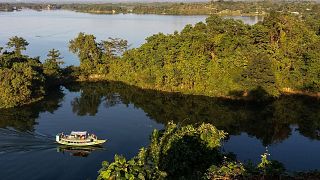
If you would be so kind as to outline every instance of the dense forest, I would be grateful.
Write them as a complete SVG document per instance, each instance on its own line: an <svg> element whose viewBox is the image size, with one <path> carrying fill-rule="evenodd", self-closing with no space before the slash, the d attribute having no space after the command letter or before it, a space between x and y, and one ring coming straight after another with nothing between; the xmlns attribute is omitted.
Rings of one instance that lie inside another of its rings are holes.
<svg viewBox="0 0 320 180"><path fill-rule="evenodd" d="M141 47L127 50L127 41L119 39L110 39L105 41L97 42L93 35L81 33L74 39L70 41L70 51L78 55L80 62L80 68L82 77L120 81L145 88L211 96L261 98L272 96L277 97L284 93L318 93L320 86L320 53L318 49L320 45L320 27L319 18L309 16L301 17L294 15L275 12L265 17L264 21L251 26L240 21L229 19L223 19L217 16L211 16L207 18L205 23L201 22L193 26L187 25L182 31L167 35L160 33L147 38L145 42Z"/></svg>
<svg viewBox="0 0 320 180"><path fill-rule="evenodd" d="M22 51L27 49L26 48L29 44L26 40L20 37L15 36L15 37L10 38L7 44L6 50L2 50L5 48L0 47L0 108L7 108L12 107L19 106L40 100L45 96L47 89L56 85L59 85L59 80L62 76L62 69L60 68L61 60L59 51L53 49L49 51L48 56L44 63L40 63L39 57L33 58L27 56L22 54Z"/></svg>
<svg viewBox="0 0 320 180"><path fill-rule="evenodd" d="M272 11L284 12L285 11L297 14L309 14L313 12L320 12L320 4L313 2L309 2L271 1L259 1L255 2L237 1L212 1L210 2L184 3L165 2L159 3L160 2L146 3L114 3L92 4L79 4L81 3L68 4L30 3L0 3L0 11L10 11L19 10L26 8L36 10L47 10L62 9L88 13L105 14L133 13L138 14L159 14L182 15L237 15L252 16L261 15L263 16L268 14Z"/></svg>

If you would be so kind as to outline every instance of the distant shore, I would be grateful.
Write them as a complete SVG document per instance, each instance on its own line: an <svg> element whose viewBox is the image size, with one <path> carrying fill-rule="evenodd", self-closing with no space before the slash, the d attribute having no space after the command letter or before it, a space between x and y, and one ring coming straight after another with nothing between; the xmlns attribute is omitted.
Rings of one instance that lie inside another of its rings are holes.
<svg viewBox="0 0 320 180"><path fill-rule="evenodd" d="M102 3L98 4L86 3L88 4L80 3L61 4L45 3L0 3L0 11L9 12L18 11L24 9L30 9L38 11L47 10L55 10L59 9L68 10L85 13L98 14L147 14L170 15L208 15L231 16L264 16L268 14L267 10L270 5L268 5L265 3L260 3L257 5L253 3L233 2L235 3L221 2L189 2L185 3L169 2L154 2L150 3L146 2L141 2L139 3Z"/></svg>

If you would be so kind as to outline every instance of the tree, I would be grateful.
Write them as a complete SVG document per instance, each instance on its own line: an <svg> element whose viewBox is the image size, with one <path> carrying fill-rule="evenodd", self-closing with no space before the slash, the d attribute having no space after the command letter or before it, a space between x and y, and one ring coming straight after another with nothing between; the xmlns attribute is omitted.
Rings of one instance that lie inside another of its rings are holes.
<svg viewBox="0 0 320 180"><path fill-rule="evenodd" d="M127 40L125 40L118 38L108 38L108 40L102 41L101 41L100 45L100 49L102 49L104 53L107 57L116 57L123 54L127 49L128 48L128 44Z"/></svg>
<svg viewBox="0 0 320 180"><path fill-rule="evenodd" d="M243 88L250 91L255 95L260 96L258 97L254 97L257 98L263 98L265 92L266 94L273 96L279 96L279 91L277 88L275 76L271 66L271 62L269 58L266 54L258 54L250 61L248 67L242 74L242 83L244 87Z"/></svg>
<svg viewBox="0 0 320 180"><path fill-rule="evenodd" d="M80 69L85 73L89 74L97 72L96 71L96 67L102 62L101 58L102 54L101 50L98 46L95 36L82 33L79 33L77 37L69 42L69 49L72 53L76 53L79 58L80 62Z"/></svg>
<svg viewBox="0 0 320 180"><path fill-rule="evenodd" d="M71 40L69 46L69 50L73 53L77 54L80 60L80 69L83 70L84 74L100 74L108 72L108 68L110 61L119 58L128 47L127 41L122 39L116 38L110 38L106 41L102 41L99 43L96 42L96 36L82 33L79 34L75 39Z"/></svg>
<svg viewBox="0 0 320 180"><path fill-rule="evenodd" d="M59 50L53 49L51 50L50 50L47 56L48 57L45 61L43 65L44 70L44 74L45 74L53 79L57 79L61 77L62 71L60 65L64 64L63 60L62 62L62 57L60 57L60 53Z"/></svg>
<svg viewBox="0 0 320 180"><path fill-rule="evenodd" d="M12 107L19 106L30 103L43 98L45 92L44 89L44 77L42 73L36 65L32 64L34 62L30 61L28 62L18 62L13 64L11 68L4 68L0 69L0 108L7 108Z"/></svg>
<svg viewBox="0 0 320 180"><path fill-rule="evenodd" d="M14 48L14 51L16 55L20 56L22 50L26 50L26 46L30 45L29 44L24 38L16 36L10 38L8 43L7 44L8 47L10 48Z"/></svg>

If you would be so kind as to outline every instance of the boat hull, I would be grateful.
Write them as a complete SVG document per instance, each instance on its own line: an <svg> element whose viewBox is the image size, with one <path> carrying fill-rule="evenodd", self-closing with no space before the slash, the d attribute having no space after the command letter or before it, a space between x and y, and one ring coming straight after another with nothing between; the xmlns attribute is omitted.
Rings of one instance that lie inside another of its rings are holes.
<svg viewBox="0 0 320 180"><path fill-rule="evenodd" d="M57 143L62 145L71 146L93 146L100 145L106 142L106 140L96 140L92 142L85 142L81 143L77 142L68 142L64 141L56 140Z"/></svg>

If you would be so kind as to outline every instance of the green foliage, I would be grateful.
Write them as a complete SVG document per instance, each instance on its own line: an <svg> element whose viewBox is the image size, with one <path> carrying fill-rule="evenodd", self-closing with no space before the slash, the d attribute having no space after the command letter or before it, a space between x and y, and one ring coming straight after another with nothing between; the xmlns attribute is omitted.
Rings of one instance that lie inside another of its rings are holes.
<svg viewBox="0 0 320 180"><path fill-rule="evenodd" d="M265 173L266 173L266 169L269 165L270 167L271 162L269 161L267 157L271 155L269 154L267 152L261 155L261 161L258 165L257 167L263 171Z"/></svg>
<svg viewBox="0 0 320 180"><path fill-rule="evenodd" d="M257 98L258 97L261 99L265 95L279 96L279 89L278 89L276 84L276 80L273 69L272 70L272 65L270 60L266 54L258 54L257 56L252 59L249 63L247 68L242 72L242 76L243 80L239 81L243 83L243 87L248 91L250 91L250 95L252 95ZM260 95L256 93L261 93Z"/></svg>
<svg viewBox="0 0 320 180"><path fill-rule="evenodd" d="M109 38L108 40L102 41L101 42L99 45L100 45L100 50L101 48L104 53L106 57L107 56L106 58L115 58L120 55L121 55L126 51L128 47L128 43L127 40L125 40L118 38Z"/></svg>
<svg viewBox="0 0 320 180"><path fill-rule="evenodd" d="M261 162L256 166L249 164L244 165L234 161L234 158L227 157L219 150L220 146L220 141L225 137L226 133L218 130L210 124L203 124L198 127L188 125L183 127L169 122L164 131L160 131L156 130L152 133L150 145L146 149L142 148L137 156L128 161L122 156L115 155L114 162L110 163L106 162L102 162L102 168L99 172L98 179L160 179L199 179L199 177L206 179L229 179L264 178L278 177L285 176L285 170L282 164L276 161L272 161L268 160L269 153L261 154Z"/></svg>
<svg viewBox="0 0 320 180"><path fill-rule="evenodd" d="M105 77L110 80L122 81L129 84L141 87L169 91L177 91L185 93L215 96L246 96L251 98L264 100L270 97L277 97L283 92L303 92L308 91L315 92L319 91L320 54L316 47L320 46L320 40L315 31L307 26L307 22L289 14L274 12L262 22L252 26L246 25L239 21L228 19L223 19L217 16L211 16L206 19L206 23L198 23L194 26L188 25L179 33L165 35L160 33L147 38L147 42L140 47L126 51L122 57L108 61L108 73Z"/></svg>
<svg viewBox="0 0 320 180"><path fill-rule="evenodd" d="M190 125L182 127L172 123L169 123L164 131L154 130L151 137L151 143L147 149L141 149L138 155L127 162L124 157L115 156L115 161L111 164L104 162L98 179L109 179L114 177L128 179L153 179L172 178L183 177L187 178L196 177L204 173L212 164L219 165L222 161L222 156L218 149L220 146L220 141L227 135L223 132L218 130L210 124L203 124L196 128Z"/></svg>
<svg viewBox="0 0 320 180"><path fill-rule="evenodd" d="M0 55L0 108L8 108L12 107L19 106L33 102L43 98L45 93L45 85L44 87L45 78L43 72L42 65L38 58L31 58L27 56L22 55L21 51L26 49L28 42L22 38L16 36L11 38L10 38L8 44L7 42L8 47L13 47L15 48L13 52L6 51Z"/></svg>
<svg viewBox="0 0 320 180"><path fill-rule="evenodd" d="M145 179L145 175L143 172L143 167L141 161L136 161L133 159L129 161L128 161L122 156L116 155L114 156L114 160L115 161L110 164L106 161L103 162L102 165L104 168L100 170L100 174L98 178L97 177L98 180L105 179L124 179L133 180L138 179L143 180Z"/></svg>
<svg viewBox="0 0 320 180"><path fill-rule="evenodd" d="M265 152L265 153L261 155L261 161L257 166L257 170L261 172L263 176L264 175L272 176L277 175L283 175L285 171L285 169L283 165L280 162L276 161L268 160L268 156L270 156L271 155L267 153L269 152Z"/></svg>
<svg viewBox="0 0 320 180"><path fill-rule="evenodd" d="M70 41L70 43L69 48L71 52L77 54L79 58L80 62L80 69L84 71L84 73L95 73L96 69L102 62L101 58L102 54L101 50L98 47L98 45L95 40L96 38L92 35L87 35L83 33L79 33L79 34L75 39Z"/></svg>
<svg viewBox="0 0 320 180"><path fill-rule="evenodd" d="M80 62L80 68L84 75L103 74L108 73L108 66L111 60L117 59L123 52L123 51L127 49L127 41L117 38L116 39L110 38L108 40L102 41L99 43L96 42L96 38L92 35L88 35L83 33L79 33L79 35L74 39L70 41L69 46L69 50L73 53L77 54L79 58Z"/></svg>
<svg viewBox="0 0 320 180"><path fill-rule="evenodd" d="M14 51L16 55L20 56L22 50L26 50L26 46L30 45L29 44L26 40L21 37L15 36L11 38L10 38L8 43L7 44L8 47L10 48L14 48Z"/></svg>
<svg viewBox="0 0 320 180"><path fill-rule="evenodd" d="M244 166L240 163L232 162L226 162L220 167L218 167L214 165L210 167L205 175L205 179L236 179L236 178L244 175L246 170L245 170Z"/></svg>
<svg viewBox="0 0 320 180"><path fill-rule="evenodd" d="M57 80L61 78L62 76L62 68L59 66L65 63L62 61L62 57L60 57L60 52L57 50L53 49L51 50L50 50L47 56L48 57L43 64L43 68L44 74L50 78L49 82L50 81L53 80Z"/></svg>
<svg viewBox="0 0 320 180"><path fill-rule="evenodd" d="M4 68L0 68L0 90L1 94L0 99L0 108L5 108L17 106L29 103L42 98L44 94L44 87L43 85L44 81L44 77L39 69L40 64L32 61L36 61L32 59L23 59L30 61L25 63L21 62L14 63L10 68L6 67Z"/></svg>

